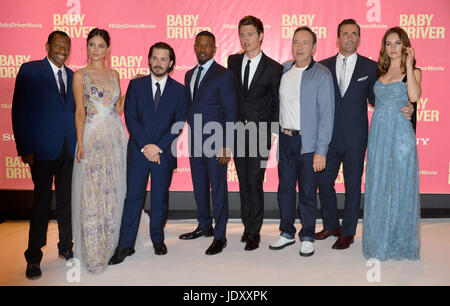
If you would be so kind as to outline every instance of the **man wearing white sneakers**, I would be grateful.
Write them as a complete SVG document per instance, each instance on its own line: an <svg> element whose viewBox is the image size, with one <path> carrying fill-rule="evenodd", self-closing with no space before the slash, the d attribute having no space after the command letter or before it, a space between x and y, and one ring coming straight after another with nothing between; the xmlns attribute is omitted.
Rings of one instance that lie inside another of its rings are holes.
<svg viewBox="0 0 450 306"><path fill-rule="evenodd" d="M299 211L302 227L299 235L301 243L300 256L309 256L314 255L315 227L317 208L317 190L316 175L325 169L328 147L332 136L334 117L334 88L332 75L326 67L314 61L312 57L316 50L317 44L317 38L314 32L308 27L299 27L294 34L292 44L292 52L295 60L284 64L284 71L279 90L280 98L280 124L278 172L279 176L278 198L281 219L280 224L281 233L278 239L268 247L273 250L279 250L295 243L296 191L297 183L299 190Z"/></svg>

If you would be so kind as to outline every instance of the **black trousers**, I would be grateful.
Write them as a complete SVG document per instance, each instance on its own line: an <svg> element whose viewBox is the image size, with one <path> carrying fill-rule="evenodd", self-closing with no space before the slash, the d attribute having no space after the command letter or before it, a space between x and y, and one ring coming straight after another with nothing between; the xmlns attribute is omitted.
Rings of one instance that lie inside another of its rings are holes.
<svg viewBox="0 0 450 306"><path fill-rule="evenodd" d="M34 164L31 168L32 179L34 184L34 196L32 214L30 219L29 238L28 248L25 252L25 257L28 263L40 263L43 255L41 248L46 245L48 224L50 213L52 192L53 178L54 176L56 203L56 212L59 234L58 250L62 251L71 250L73 245L72 240L71 211L71 192L73 161L74 161L69 152L67 141L65 140L62 151L55 161L46 161L34 160Z"/></svg>
<svg viewBox="0 0 450 306"><path fill-rule="evenodd" d="M251 236L259 234L263 223L264 213L264 197L263 184L268 156L262 156L258 146L260 141L260 136L260 130L256 137L251 137L247 131L244 139L236 139L235 148L235 155L234 160L239 182L241 209L241 218L245 228L245 232ZM267 136L263 144L269 153L270 149L271 134L264 130L262 135ZM237 152L239 147L241 147L241 152L245 154L241 158Z"/></svg>

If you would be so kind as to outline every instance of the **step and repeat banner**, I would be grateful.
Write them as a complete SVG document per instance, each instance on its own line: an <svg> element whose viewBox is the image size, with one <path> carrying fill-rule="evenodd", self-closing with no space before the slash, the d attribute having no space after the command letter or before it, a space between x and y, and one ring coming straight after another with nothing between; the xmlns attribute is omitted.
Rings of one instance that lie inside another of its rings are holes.
<svg viewBox="0 0 450 306"><path fill-rule="evenodd" d="M0 158L0 189L33 189L29 167L22 163L16 152L11 120L11 108L15 79L20 66L25 62L42 59L46 56L45 45L49 33L55 30L66 31L72 40L71 54L66 65L75 71L87 65L86 38L90 30L95 27L106 29L111 35L111 66L120 73L122 94L125 94L129 82L136 74L149 74L147 55L151 45L159 41L168 42L176 51L176 66L171 76L183 84L186 71L197 65L193 47L195 36L199 31L208 30L215 34L217 47L215 60L225 66L228 55L241 51L238 36L238 22L244 15L255 15L263 21L265 31L262 51L281 63L291 59L291 39L296 27L307 25L318 35L318 45L314 60L320 60L337 54L337 26L343 19L354 18L362 28L359 53L377 61L383 35L392 26L400 26L406 30L415 49L417 64L423 71L422 96L417 105L417 144L419 155L420 193L450 194L450 147L448 134L450 130L449 75L450 62L449 51L450 0L300 0L188 0L126 0L49 0L43 1L17 0L0 3L0 116L1 149ZM174 174L171 191L192 191L191 173L186 150L186 133L182 134L178 148L180 152L179 167ZM265 191L272 192L277 191L278 181L275 153L272 149L264 186ZM228 167L229 191L238 191L238 180L233 160ZM338 192L344 192L342 168L336 182ZM369 118L374 110L369 108Z"/></svg>

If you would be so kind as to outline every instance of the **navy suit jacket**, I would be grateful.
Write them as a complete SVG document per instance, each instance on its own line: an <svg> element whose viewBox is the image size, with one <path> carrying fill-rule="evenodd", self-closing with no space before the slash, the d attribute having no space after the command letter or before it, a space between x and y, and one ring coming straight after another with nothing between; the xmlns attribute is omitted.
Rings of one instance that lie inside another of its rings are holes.
<svg viewBox="0 0 450 306"><path fill-rule="evenodd" d="M235 123L237 116L237 97L233 74L232 72L214 61L200 82L194 101L192 101L192 96L190 86L193 73L197 66L187 72L185 76L186 95L187 97L189 110L188 113L188 121L191 131L195 131L194 118L195 114L202 114L202 129L209 122L217 122L222 125L223 131L223 147L233 148L234 129L226 134L226 122L230 122ZM202 142L212 135L207 134L202 137Z"/></svg>
<svg viewBox="0 0 450 306"><path fill-rule="evenodd" d="M334 146L343 141L348 148L365 150L367 146L368 130L367 101L372 105L376 104L373 87L377 79L376 73L377 67L376 62L358 54L355 68L349 85L343 97L341 96L336 75L336 63L337 55L323 60L320 62L329 69L333 77L335 92L335 113L333 134L330 146Z"/></svg>
<svg viewBox="0 0 450 306"><path fill-rule="evenodd" d="M164 152L161 155L161 165L166 165L170 168L176 168L177 164L177 156L172 154L171 146L173 141L179 136L186 120L186 102L185 89L183 85L168 76L167 81L158 106L157 110L154 109L153 94L151 80L151 75L136 79L130 81L126 94L126 99L124 108L125 120L130 137L128 145L128 157L146 163L148 161L140 150L148 144L155 144ZM172 125L179 121L180 128L172 134Z"/></svg>
<svg viewBox="0 0 450 306"><path fill-rule="evenodd" d="M73 71L64 66L67 74L67 89L65 102L61 97L53 71L46 57L42 60L29 62L22 65L17 76L14 91L12 107L12 121L17 150L19 156L33 154L35 159L48 161L57 159L62 150L65 136L67 138L70 155L74 157L76 143L75 120L75 107L72 90Z"/></svg>

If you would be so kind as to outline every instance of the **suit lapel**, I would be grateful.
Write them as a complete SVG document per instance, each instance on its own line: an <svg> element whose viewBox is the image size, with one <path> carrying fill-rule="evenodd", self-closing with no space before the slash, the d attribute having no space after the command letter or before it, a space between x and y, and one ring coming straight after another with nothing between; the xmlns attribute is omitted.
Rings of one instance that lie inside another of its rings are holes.
<svg viewBox="0 0 450 306"><path fill-rule="evenodd" d="M154 113L154 109L153 92L152 83L151 79L151 75L148 75L147 77L145 89L145 97L146 97L145 101L145 105L149 107L152 114Z"/></svg>
<svg viewBox="0 0 450 306"><path fill-rule="evenodd" d="M349 85L345 93L344 92L344 96L349 92L355 83L356 81L357 76L357 72L359 68L360 63L360 58L358 54L357 53L357 58L356 62L352 75Z"/></svg>
<svg viewBox="0 0 450 306"><path fill-rule="evenodd" d="M53 71L53 70L48 61L45 57L43 61L42 61L44 77L45 77L45 83L48 88L52 94L62 102L63 102L61 95L59 91Z"/></svg>
<svg viewBox="0 0 450 306"><path fill-rule="evenodd" d="M200 96L202 88L204 87L204 84L208 82L208 76L214 73L215 66L217 65L215 61L213 61L213 62L209 68L206 73L201 80L198 86L196 99L194 101Z"/></svg>
<svg viewBox="0 0 450 306"><path fill-rule="evenodd" d="M72 94L72 86L70 86L68 85L73 83L72 82L73 78L73 74L65 65L64 68L66 72L67 77L67 81L66 88L67 86L66 97L66 101L70 94L71 96Z"/></svg>
<svg viewBox="0 0 450 306"><path fill-rule="evenodd" d="M267 58L265 54L261 51L262 52L262 56L259 63L251 82L250 85L248 92L248 94L249 96L251 92L254 88L263 74L266 66Z"/></svg>
<svg viewBox="0 0 450 306"><path fill-rule="evenodd" d="M158 107L156 110L156 111L158 114L160 110L165 104L165 100L166 102L167 98L171 91L170 86L171 88L171 80L170 76L167 76L167 80L163 91L162 93Z"/></svg>

